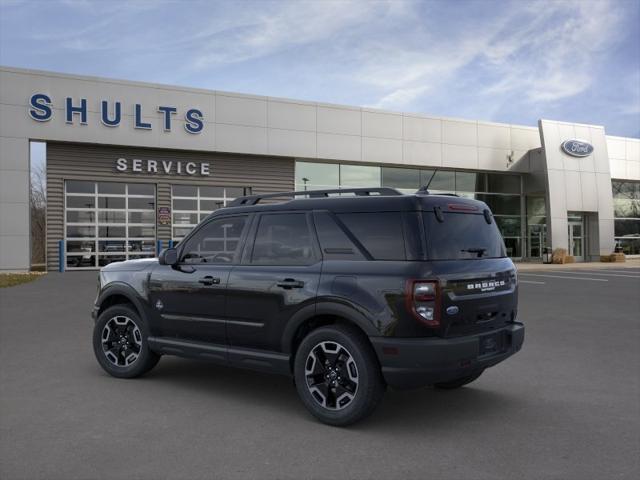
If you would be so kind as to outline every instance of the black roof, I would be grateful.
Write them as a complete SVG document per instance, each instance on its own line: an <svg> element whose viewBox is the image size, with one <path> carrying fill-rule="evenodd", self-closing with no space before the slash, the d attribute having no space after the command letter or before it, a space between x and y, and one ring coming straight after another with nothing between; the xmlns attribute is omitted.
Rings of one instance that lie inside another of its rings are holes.
<svg viewBox="0 0 640 480"><path fill-rule="evenodd" d="M341 190L331 190L296 192L284 192L276 194L261 195L253 195L236 199L228 206L212 213L213 215L235 213L291 211L326 210L337 212L389 212L431 210L435 207L439 207L444 211L463 211L481 213L489 207L483 202L450 194L438 195L430 194L425 191L420 191L414 194L405 194L393 189L346 189ZM353 193L353 195L328 196L335 192L346 193ZM273 203L258 203L263 199ZM284 200L275 203L276 199ZM304 195L312 197L306 199Z"/></svg>

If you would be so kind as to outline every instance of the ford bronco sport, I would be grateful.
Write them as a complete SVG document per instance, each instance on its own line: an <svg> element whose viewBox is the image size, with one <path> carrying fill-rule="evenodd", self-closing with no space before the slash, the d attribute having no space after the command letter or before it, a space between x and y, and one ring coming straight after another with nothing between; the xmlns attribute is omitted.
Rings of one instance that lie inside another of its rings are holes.
<svg viewBox="0 0 640 480"><path fill-rule="evenodd" d="M408 196L387 188L292 192L242 197L209 215L177 247L164 250L158 258L112 263L99 272L99 290L93 311L95 322L93 345L99 364L114 377L136 377L152 369L163 354L177 355L292 376L303 405L318 419L330 425L349 425L373 412L387 386L404 389L429 385L452 390L476 380L483 371L519 351L524 341L524 326L517 321L517 276L490 211L485 203L452 195L431 195L425 190Z"/></svg>

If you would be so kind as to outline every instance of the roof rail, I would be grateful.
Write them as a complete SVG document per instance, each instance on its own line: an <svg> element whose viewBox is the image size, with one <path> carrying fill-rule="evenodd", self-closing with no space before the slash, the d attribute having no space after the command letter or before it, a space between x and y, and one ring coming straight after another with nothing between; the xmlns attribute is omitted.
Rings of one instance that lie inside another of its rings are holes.
<svg viewBox="0 0 640 480"><path fill-rule="evenodd" d="M310 198L324 198L329 197L329 194L352 193L358 196L369 196L374 193L380 196L397 196L403 194L395 189L383 187L381 188L351 188L339 189L317 190L312 190L272 193L260 195L251 195L238 197L229 203L227 207L249 206L258 204L261 200L271 198L293 197L300 196L306 196Z"/></svg>

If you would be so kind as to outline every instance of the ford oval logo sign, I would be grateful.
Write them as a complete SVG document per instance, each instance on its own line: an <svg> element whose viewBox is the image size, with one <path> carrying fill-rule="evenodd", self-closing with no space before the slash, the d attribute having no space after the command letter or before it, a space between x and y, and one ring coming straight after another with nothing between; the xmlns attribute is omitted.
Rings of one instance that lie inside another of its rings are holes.
<svg viewBox="0 0 640 480"><path fill-rule="evenodd" d="M585 157L590 155L594 151L594 147L589 143L585 141L574 139L564 141L561 145L562 150L569 155L576 157Z"/></svg>

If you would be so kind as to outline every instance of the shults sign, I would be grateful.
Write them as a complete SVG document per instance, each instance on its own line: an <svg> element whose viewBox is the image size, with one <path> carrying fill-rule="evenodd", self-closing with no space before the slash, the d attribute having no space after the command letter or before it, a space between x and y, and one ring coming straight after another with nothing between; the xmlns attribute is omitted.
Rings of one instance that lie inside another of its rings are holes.
<svg viewBox="0 0 640 480"><path fill-rule="evenodd" d="M204 128L204 117L202 111L196 108L190 108L183 112L179 112L175 106L157 106L155 113L158 115L158 121L165 132L170 132L172 128L172 121L176 115L181 115L184 120L184 129L191 134L200 134ZM46 122L52 119L54 114L54 106L51 97L44 93L36 93L30 96L28 113L31 118L40 122ZM87 125L88 113L87 98L66 97L64 104L64 115L66 124L73 124L77 121L83 125ZM107 127L116 128L123 122L123 107L122 102L101 100L99 109L101 123ZM136 129L151 130L155 127L151 122L143 119L144 115L149 115L138 102L126 107L131 108L133 117L131 126Z"/></svg>

